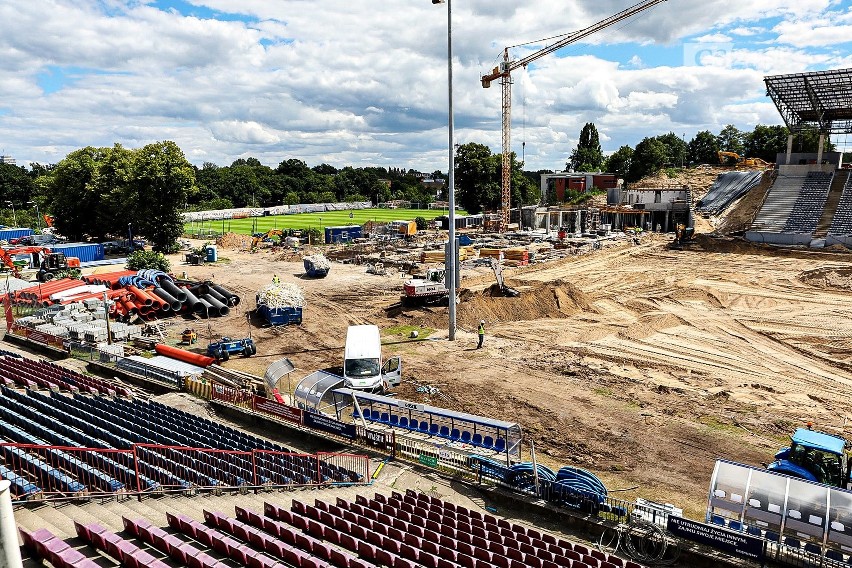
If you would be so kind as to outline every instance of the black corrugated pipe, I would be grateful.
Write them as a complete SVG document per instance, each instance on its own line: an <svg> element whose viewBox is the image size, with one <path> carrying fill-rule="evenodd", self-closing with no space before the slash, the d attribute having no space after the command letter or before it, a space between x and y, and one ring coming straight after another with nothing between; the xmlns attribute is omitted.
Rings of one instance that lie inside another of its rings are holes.
<svg viewBox="0 0 852 568"><path fill-rule="evenodd" d="M174 297L170 294L161 288L154 288L152 292L161 299L168 304L172 310L177 311L181 309L181 302Z"/></svg>
<svg viewBox="0 0 852 568"><path fill-rule="evenodd" d="M200 297L212 305L211 312L215 315L217 315L216 312L218 309L218 315L223 316L227 316L230 310L225 304L221 302L210 294L205 294Z"/></svg>
<svg viewBox="0 0 852 568"><path fill-rule="evenodd" d="M215 309L209 302L202 298L198 298L198 305L201 306L201 310L199 312L203 318L207 318L210 311Z"/></svg>
<svg viewBox="0 0 852 568"><path fill-rule="evenodd" d="M227 300L227 304L231 306L235 306L239 305L240 301L240 297L237 295L229 291L223 287L216 284L211 284L210 286Z"/></svg>
<svg viewBox="0 0 852 568"><path fill-rule="evenodd" d="M185 304L190 312L198 313L202 313L206 311L206 307L200 302L199 298L194 295L190 290L184 287L180 287L186 296L186 300Z"/></svg>
<svg viewBox="0 0 852 568"><path fill-rule="evenodd" d="M185 291L181 289L170 281L165 279L160 282L160 287L171 295L180 302L182 303L187 301L187 296Z"/></svg>

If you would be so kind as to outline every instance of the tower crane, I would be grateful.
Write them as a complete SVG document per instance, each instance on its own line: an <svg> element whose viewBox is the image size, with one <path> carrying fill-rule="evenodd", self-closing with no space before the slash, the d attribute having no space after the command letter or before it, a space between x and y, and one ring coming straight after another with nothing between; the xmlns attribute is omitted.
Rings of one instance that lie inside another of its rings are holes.
<svg viewBox="0 0 852 568"><path fill-rule="evenodd" d="M503 61L488 74L481 77L482 86L488 89L493 81L500 79L502 88L502 171L501 188L502 192L500 229L501 233L506 230L509 222L510 202L511 142L511 99L512 71L525 67L532 62L565 46L583 39L597 32L666 1L667 0L644 0L620 12L581 30L570 33L557 41L521 59L514 61L510 60L509 47L504 48Z"/></svg>

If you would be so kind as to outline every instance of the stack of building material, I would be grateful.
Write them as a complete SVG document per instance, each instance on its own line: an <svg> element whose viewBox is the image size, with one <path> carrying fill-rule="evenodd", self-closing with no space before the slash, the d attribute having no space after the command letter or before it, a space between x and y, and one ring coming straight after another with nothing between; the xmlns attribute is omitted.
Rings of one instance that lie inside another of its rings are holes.
<svg viewBox="0 0 852 568"><path fill-rule="evenodd" d="M421 263L445 263L445 253L443 249L439 249L437 250L427 250L422 252L420 260ZM475 249L471 246L459 246L459 261L463 261L476 257Z"/></svg>
<svg viewBox="0 0 852 568"><path fill-rule="evenodd" d="M524 248L507 248L503 249L495 248L481 248L479 251L480 257L495 258L500 258L502 257L506 265L513 266L525 265L529 263L529 251Z"/></svg>

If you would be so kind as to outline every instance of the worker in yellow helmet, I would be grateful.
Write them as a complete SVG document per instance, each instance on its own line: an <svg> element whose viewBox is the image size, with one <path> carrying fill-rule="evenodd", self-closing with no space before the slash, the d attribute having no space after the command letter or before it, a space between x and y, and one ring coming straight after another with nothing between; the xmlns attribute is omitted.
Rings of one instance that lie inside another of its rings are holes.
<svg viewBox="0 0 852 568"><path fill-rule="evenodd" d="M272 280L273 284L280 284L280 278L276 275L278 274L274 274Z"/></svg>
<svg viewBox="0 0 852 568"><path fill-rule="evenodd" d="M481 320L478 327L478 344L477 349L482 348L484 340L485 328L485 320Z"/></svg>

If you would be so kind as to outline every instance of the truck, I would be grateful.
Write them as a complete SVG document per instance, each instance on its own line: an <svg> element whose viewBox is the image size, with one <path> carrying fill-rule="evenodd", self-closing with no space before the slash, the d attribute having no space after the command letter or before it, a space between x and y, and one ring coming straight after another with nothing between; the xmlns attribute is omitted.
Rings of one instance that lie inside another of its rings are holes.
<svg viewBox="0 0 852 568"><path fill-rule="evenodd" d="M449 297L449 290L446 286L445 281L446 273L445 269L429 268L423 277L410 279L404 282L403 288L404 294L401 299L403 305L414 306L426 304L440 304L448 301Z"/></svg>
<svg viewBox="0 0 852 568"><path fill-rule="evenodd" d="M207 351L207 355L216 359L216 362L229 360L231 354L242 354L245 358L257 353L256 346L251 338L235 339L228 337L224 337L219 341L208 344Z"/></svg>
<svg viewBox="0 0 852 568"><path fill-rule="evenodd" d="M302 315L303 311L302 307L282 307L272 308L265 304L257 304L257 314L263 318L270 325L275 326L295 324L297 325L302 323Z"/></svg>
<svg viewBox="0 0 852 568"><path fill-rule="evenodd" d="M850 443L840 437L806 428L798 428L791 437L791 444L775 454L775 460L767 466L768 470L794 477L845 489L852 489L850 481L850 470L852 470L852 462L847 452Z"/></svg>
<svg viewBox="0 0 852 568"><path fill-rule="evenodd" d="M343 375L345 387L365 391L382 393L400 384L402 367L400 356L393 356L382 364L381 341L378 327L374 325L357 325L348 327L344 355Z"/></svg>

